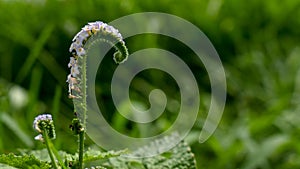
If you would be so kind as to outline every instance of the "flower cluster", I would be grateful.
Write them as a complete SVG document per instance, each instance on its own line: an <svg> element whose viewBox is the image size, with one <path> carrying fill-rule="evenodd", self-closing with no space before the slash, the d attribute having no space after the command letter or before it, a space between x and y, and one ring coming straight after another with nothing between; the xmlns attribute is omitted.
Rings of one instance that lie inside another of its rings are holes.
<svg viewBox="0 0 300 169"><path fill-rule="evenodd" d="M78 87L80 80L79 76L80 74L81 67L78 63L78 60L86 56L86 50L85 45L87 41L92 35L96 35L105 42L115 45L115 47L118 51L114 54L114 60L116 63L120 63L124 62L127 58L128 54L127 48L125 47L125 43L122 36L117 29L100 21L89 23L83 27L81 31L76 34L72 41L73 42L70 47L69 50L73 55L70 59L68 66L71 72L67 77L67 81L65 81L69 83L68 89L69 87L69 98L80 98L80 96L76 94L72 91L80 92L80 87Z"/></svg>
<svg viewBox="0 0 300 169"><path fill-rule="evenodd" d="M55 134L55 130L51 114L43 114L36 117L33 123L33 128L40 134L35 137L35 140L38 140L43 141L44 139L42 134L45 130L47 134L50 139L55 139L56 135Z"/></svg>

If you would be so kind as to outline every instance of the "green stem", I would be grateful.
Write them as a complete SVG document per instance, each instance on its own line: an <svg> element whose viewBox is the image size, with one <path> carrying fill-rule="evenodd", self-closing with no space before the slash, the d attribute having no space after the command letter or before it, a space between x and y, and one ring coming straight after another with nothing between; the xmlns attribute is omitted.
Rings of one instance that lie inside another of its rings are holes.
<svg viewBox="0 0 300 169"><path fill-rule="evenodd" d="M83 100L82 108L83 106L82 122L81 120L82 126L83 126L82 131L79 132L79 168L82 169L83 169L84 164L83 163L84 145L85 135L86 125L87 107L87 83L87 74L86 70L87 64L87 56L85 56L81 59L83 59L82 66L82 92Z"/></svg>
<svg viewBox="0 0 300 169"><path fill-rule="evenodd" d="M84 138L85 134L84 130L80 132L79 135L79 169L83 169L83 160L84 146Z"/></svg>
<svg viewBox="0 0 300 169"><path fill-rule="evenodd" d="M83 110L82 119L81 123L82 123L84 129L86 128L87 106L87 55L86 55L81 59L83 59L82 64L82 90L81 88L82 92L82 98L83 96L82 101L83 101L82 106Z"/></svg>
<svg viewBox="0 0 300 169"><path fill-rule="evenodd" d="M47 131L45 130L44 129L42 134L47 148L47 149L51 160L54 168L57 169L59 169L59 167L55 161L54 153L53 152L50 145L50 142Z"/></svg>
<svg viewBox="0 0 300 169"><path fill-rule="evenodd" d="M116 63L121 63L126 60L128 55L128 51L122 38L118 30L102 22L93 22L95 23L90 23L84 27L85 28L76 35L70 48L70 52L75 56L71 57L70 64L74 70L80 68L79 72L75 71L68 76L69 88L69 93L71 98L74 98L74 108L75 112L79 113L80 119L80 123L81 129L74 132L79 135L79 141L78 145L79 153L79 168L82 169L84 165L83 163L84 149L84 144L86 128L87 110L87 57L89 48L94 45L98 42L105 42L114 46L118 51L114 55L114 59ZM91 41L87 41L90 39L91 37ZM77 77L78 74L81 77ZM79 112L76 111L77 108ZM79 83L76 82L79 81Z"/></svg>
<svg viewBox="0 0 300 169"><path fill-rule="evenodd" d="M51 142L50 141L50 146L53 151L53 153L61 166L62 166L63 169L67 169L67 168L60 157L60 156L55 148Z"/></svg>

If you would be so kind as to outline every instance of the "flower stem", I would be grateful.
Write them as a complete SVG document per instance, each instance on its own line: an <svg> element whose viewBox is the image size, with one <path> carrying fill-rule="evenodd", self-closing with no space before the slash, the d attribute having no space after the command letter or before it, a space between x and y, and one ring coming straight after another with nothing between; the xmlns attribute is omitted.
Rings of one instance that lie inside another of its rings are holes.
<svg viewBox="0 0 300 169"><path fill-rule="evenodd" d="M51 142L50 143L50 147L52 150L54 154L60 165L60 167L61 165L63 169L67 169L67 168L60 157L57 151Z"/></svg>
<svg viewBox="0 0 300 169"><path fill-rule="evenodd" d="M89 48L97 43L95 42L105 42L115 47L117 51L114 54L113 60L118 64L123 62L127 59L128 55L128 51L122 36L117 29L100 21L96 21L87 25L73 38L73 42L68 50L74 55L70 58L70 62L67 67L71 67L71 72L68 76L67 81L69 84L69 97L73 99L74 107L74 111L78 113L79 115L81 129L77 131L78 125L75 129L75 133L80 135L78 137L79 161L79 168L82 169L84 165L83 163L84 149L84 143L86 130L87 108L87 72L87 62L88 52Z"/></svg>
<svg viewBox="0 0 300 169"><path fill-rule="evenodd" d="M87 89L86 85L87 81L87 74L86 70L87 64L87 56L86 56L81 59L83 59L82 64L82 91L83 101L82 105L83 111L81 122L82 128L80 129L79 136L79 168L82 169L83 169L84 164L83 163L84 145L85 135L86 125L87 107Z"/></svg>
<svg viewBox="0 0 300 169"><path fill-rule="evenodd" d="M51 148L50 143L50 142L47 131L45 130L44 129L42 134L47 148L47 149L51 160L54 168L57 169L59 169L59 167L56 162L55 159L54 154Z"/></svg>
<svg viewBox="0 0 300 169"><path fill-rule="evenodd" d="M84 130L80 132L79 135L79 169L83 169L83 160L84 146L84 138L85 134Z"/></svg>

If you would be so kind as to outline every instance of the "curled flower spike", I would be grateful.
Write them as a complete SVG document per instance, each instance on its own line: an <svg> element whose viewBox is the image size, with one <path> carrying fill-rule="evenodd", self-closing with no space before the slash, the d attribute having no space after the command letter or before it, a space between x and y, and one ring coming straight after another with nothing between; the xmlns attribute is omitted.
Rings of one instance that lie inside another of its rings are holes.
<svg viewBox="0 0 300 169"><path fill-rule="evenodd" d="M82 28L81 31L76 34L72 41L73 41L69 49L73 56L70 59L68 66L70 69L70 73L67 78L67 82L69 83L69 98L82 98L82 95L80 91L81 87L80 88L81 76L84 72L82 69L83 66L81 65L79 60L85 57L87 57L87 53L88 47L85 46L87 41L92 37L95 36L93 39L99 39L111 45L117 50L114 55L113 59L117 64L122 63L127 59L128 53L125 43L122 36L117 29L107 24L99 21L89 23Z"/></svg>
<svg viewBox="0 0 300 169"><path fill-rule="evenodd" d="M44 139L42 135L43 131L46 131L47 134L50 139L55 139L56 135L55 134L55 130L51 114L43 114L36 117L33 123L33 128L39 133L40 133L39 135L35 137L35 140L38 140L43 141Z"/></svg>
<svg viewBox="0 0 300 169"><path fill-rule="evenodd" d="M72 121L72 125L71 123L70 128L74 135L77 135L84 131L84 129L81 123L80 124L80 120L78 118L74 118Z"/></svg>
<svg viewBox="0 0 300 169"><path fill-rule="evenodd" d="M100 48L103 44L101 43L106 43L116 49L116 51L113 56L113 60L118 64L123 63L127 59L128 55L128 51L122 36L117 29L100 21L89 23L82 28L75 36L72 41L69 51L72 55L70 59L69 67L71 72L67 77L68 86L69 90L69 98L73 98L74 108L75 112L79 112L78 117L74 118L70 127L74 134L78 135L79 163L78 168L83 168L83 157L84 147L85 133L87 113L87 99L88 95L87 89L89 69L88 68L90 65L91 61L95 55L90 53L95 46L93 45L100 45Z"/></svg>

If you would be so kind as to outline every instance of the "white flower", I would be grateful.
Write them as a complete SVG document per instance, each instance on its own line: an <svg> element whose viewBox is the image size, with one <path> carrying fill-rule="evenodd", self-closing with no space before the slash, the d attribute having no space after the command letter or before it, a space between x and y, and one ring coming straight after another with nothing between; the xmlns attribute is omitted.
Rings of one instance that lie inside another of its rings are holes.
<svg viewBox="0 0 300 169"><path fill-rule="evenodd" d="M69 83L68 88L70 89L68 91L70 95L71 93L71 91L74 90L79 91L81 90L77 89L79 88L74 85L77 84L77 79L71 76L73 75L69 74L67 78L67 81L65 81Z"/></svg>
<svg viewBox="0 0 300 169"><path fill-rule="evenodd" d="M95 21L97 22L93 22L87 23L90 25L88 26L92 26L89 28L95 28L93 29L99 30L106 26L107 24L104 23L100 21Z"/></svg>
<svg viewBox="0 0 300 169"><path fill-rule="evenodd" d="M43 114L38 116L37 116L34 121L33 124L33 128L37 131L41 133L42 132L38 125L41 121L51 121L49 122L53 121L52 118L51 114Z"/></svg>
<svg viewBox="0 0 300 169"><path fill-rule="evenodd" d="M72 40L73 41L74 41L78 38L80 37L84 39L88 37L89 35L87 31L83 29L81 31L76 34Z"/></svg>
<svg viewBox="0 0 300 169"><path fill-rule="evenodd" d="M106 24L100 21L96 21L95 23L99 29L102 29Z"/></svg>
<svg viewBox="0 0 300 169"><path fill-rule="evenodd" d="M72 77L70 73L67 77L67 78L66 82L70 83L71 77Z"/></svg>
<svg viewBox="0 0 300 169"><path fill-rule="evenodd" d="M72 43L69 49L69 52L72 52L73 50L77 51L75 50L81 46L75 43Z"/></svg>
<svg viewBox="0 0 300 169"><path fill-rule="evenodd" d="M40 134L35 137L33 138L36 140L40 141L44 141L42 134Z"/></svg>
<svg viewBox="0 0 300 169"><path fill-rule="evenodd" d="M81 30L73 39L72 41L74 42L74 40L77 45L81 45L81 47L83 43L86 39L87 41L87 38L90 36L88 32L89 31Z"/></svg>
<svg viewBox="0 0 300 169"><path fill-rule="evenodd" d="M69 68L72 67L77 64L77 60L73 57L70 57L70 61L68 65Z"/></svg>
<svg viewBox="0 0 300 169"><path fill-rule="evenodd" d="M116 37L121 41L123 39L121 35L118 30L113 27L114 26L107 25L107 24L100 21L95 21L97 22L91 22L84 26L80 32L73 38L73 41L76 42L77 45L82 45L82 42L88 38L91 34L92 33L94 33L98 31L102 31L101 32L110 34Z"/></svg>
<svg viewBox="0 0 300 169"><path fill-rule="evenodd" d="M33 128L40 134L33 139L43 141L43 136L42 134L43 132L47 133L47 134L50 139L55 139L56 135L55 134L55 130L54 125L51 114L41 114L43 115L38 115L35 119L33 123Z"/></svg>
<svg viewBox="0 0 300 169"><path fill-rule="evenodd" d="M84 49L85 48L79 47L81 48L77 48L76 51L77 55L80 56L84 56L86 53Z"/></svg>
<svg viewBox="0 0 300 169"><path fill-rule="evenodd" d="M75 99L80 98L80 96L76 96L71 94L70 93L68 97L71 99Z"/></svg>
<svg viewBox="0 0 300 169"><path fill-rule="evenodd" d="M71 67L71 74L73 77L77 77L77 74L78 76L80 72L79 71L78 65L77 64Z"/></svg>
<svg viewBox="0 0 300 169"><path fill-rule="evenodd" d="M73 52L74 49L76 53L75 54L75 55L80 56L84 56L86 53L83 47L82 48L82 44L78 44L76 40L75 42L72 43L69 49L69 52Z"/></svg>
<svg viewBox="0 0 300 169"><path fill-rule="evenodd" d="M90 27L90 25L85 25L82 29L82 30L87 32L91 30Z"/></svg>
<svg viewBox="0 0 300 169"><path fill-rule="evenodd" d="M106 23L102 23L100 28L104 29L105 28L108 26Z"/></svg>
<svg viewBox="0 0 300 169"><path fill-rule="evenodd" d="M106 30L107 33L111 33L115 32L115 31L113 27L108 25L105 30Z"/></svg>
<svg viewBox="0 0 300 169"><path fill-rule="evenodd" d="M116 35L119 39L119 41L124 41L121 39L123 39L122 35L118 32L117 31Z"/></svg>
<svg viewBox="0 0 300 169"><path fill-rule="evenodd" d="M67 81L65 81L69 83L68 87L68 89L69 87L68 92L71 93L71 89L73 84L72 83L72 77L70 73L67 77Z"/></svg>

